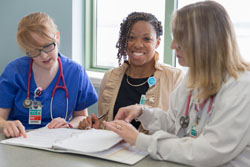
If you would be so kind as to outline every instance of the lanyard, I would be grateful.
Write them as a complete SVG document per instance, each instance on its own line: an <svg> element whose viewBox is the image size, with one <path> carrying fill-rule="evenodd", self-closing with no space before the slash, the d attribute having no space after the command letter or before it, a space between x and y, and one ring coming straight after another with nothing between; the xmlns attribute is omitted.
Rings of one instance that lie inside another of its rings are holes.
<svg viewBox="0 0 250 167"><path fill-rule="evenodd" d="M65 120L67 119L68 109L68 90L67 90L63 74L63 70L61 61L59 57L57 58L59 65L59 75L55 86L52 92L51 100L50 105L50 111L51 119L53 119L52 110L53 99L56 91L58 89L63 89L65 91L67 106L66 111ZM26 108L29 108L32 103L32 100L30 98L30 88L31 76L31 72L32 68L33 60L31 59L29 66L28 80L28 84L26 98L23 103ZM63 86L59 86L60 79L62 79Z"/></svg>
<svg viewBox="0 0 250 167"><path fill-rule="evenodd" d="M195 109L198 114L200 108L202 110L204 107L208 99L204 100L199 106L199 107L198 109L197 104L195 104ZM207 112L208 114L211 110L213 102L213 98L209 98L209 104Z"/></svg>
<svg viewBox="0 0 250 167"><path fill-rule="evenodd" d="M187 128L189 124L190 119L189 116L189 111L191 100L192 95L192 91L190 91L188 98L186 107L185 112L185 116L182 116L180 119L180 124L182 128ZM213 102L213 97L210 97L209 100L209 104L207 112L208 114L211 111ZM200 109L203 109L208 99L207 99L203 101L199 106ZM195 103L195 108L196 112L199 112L197 105Z"/></svg>
<svg viewBox="0 0 250 167"><path fill-rule="evenodd" d="M188 98L186 109L185 111L185 115L187 118L189 111L190 104L191 102L192 92L191 90ZM213 102L213 97L210 97L209 100L209 106L207 112L208 113L211 111ZM205 99L199 106L200 109L203 109L208 99ZM196 112L199 112L197 105L195 103L195 108Z"/></svg>

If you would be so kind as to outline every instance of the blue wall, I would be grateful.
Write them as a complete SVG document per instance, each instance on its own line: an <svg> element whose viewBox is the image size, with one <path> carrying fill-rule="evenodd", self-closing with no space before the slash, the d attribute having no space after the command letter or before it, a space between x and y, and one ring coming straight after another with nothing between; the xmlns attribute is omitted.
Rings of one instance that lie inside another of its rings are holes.
<svg viewBox="0 0 250 167"><path fill-rule="evenodd" d="M1 25L0 32L0 73L2 73L7 63L14 59L18 57L24 56L25 54L21 52L16 42L16 38L17 26L19 21L22 17L31 13L39 11L44 12L50 15L53 19L57 25L60 32L61 38L60 51L66 56L71 58L72 50L72 0L0 0L0 21Z"/></svg>
<svg viewBox="0 0 250 167"><path fill-rule="evenodd" d="M72 40L74 37L74 55L82 55L81 41L82 39L81 33L82 21L82 16L78 16L74 18L74 22L76 33L72 28L72 17L74 11L79 10L78 13L81 14L83 10L76 5L82 5L82 0L19 0L0 0L0 21L1 25L0 30L0 74L2 73L5 67L9 62L18 57L25 56L25 54L21 52L16 42L16 38L17 26L19 21L22 17L31 13L39 11L47 13L54 21L57 25L60 32L61 39L60 44L60 52L66 56L72 59ZM89 108L89 113L97 113L97 103ZM72 12L73 1L74 1L76 9ZM76 34L73 38L72 34ZM98 88L95 89L98 91Z"/></svg>

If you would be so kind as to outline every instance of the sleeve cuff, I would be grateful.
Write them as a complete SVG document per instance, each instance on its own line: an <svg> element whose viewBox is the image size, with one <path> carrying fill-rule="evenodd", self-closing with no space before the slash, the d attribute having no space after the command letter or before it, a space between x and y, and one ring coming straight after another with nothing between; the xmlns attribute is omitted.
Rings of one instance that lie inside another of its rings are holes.
<svg viewBox="0 0 250 167"><path fill-rule="evenodd" d="M148 147L152 141L152 137L151 135L147 135L142 133L139 133L137 139L136 138L136 143L135 145L136 149L147 152L148 148Z"/></svg>
<svg viewBox="0 0 250 167"><path fill-rule="evenodd" d="M144 129L149 130L148 127L148 125L150 125L152 121L153 114L154 114L151 110L151 109L145 106L144 106L142 114L137 118L141 123Z"/></svg>

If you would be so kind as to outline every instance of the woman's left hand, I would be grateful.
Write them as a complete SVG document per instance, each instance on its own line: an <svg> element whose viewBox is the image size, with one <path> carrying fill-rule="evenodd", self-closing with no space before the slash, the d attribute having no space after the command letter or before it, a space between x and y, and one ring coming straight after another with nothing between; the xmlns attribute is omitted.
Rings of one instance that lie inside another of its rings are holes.
<svg viewBox="0 0 250 167"><path fill-rule="evenodd" d="M48 128L50 129L59 128L70 128L70 126L66 120L62 118L59 117L54 119L48 124Z"/></svg>
<svg viewBox="0 0 250 167"><path fill-rule="evenodd" d="M135 127L129 123L126 122L122 120L117 120L109 122L103 121L103 123L106 127L107 129L111 130L116 133L120 136L127 142L131 145L135 145L136 144L136 140L139 133Z"/></svg>

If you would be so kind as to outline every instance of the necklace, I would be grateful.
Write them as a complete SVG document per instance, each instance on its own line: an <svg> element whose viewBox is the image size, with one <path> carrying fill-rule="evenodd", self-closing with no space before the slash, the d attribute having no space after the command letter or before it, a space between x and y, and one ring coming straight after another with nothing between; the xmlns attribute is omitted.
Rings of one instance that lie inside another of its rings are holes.
<svg viewBox="0 0 250 167"><path fill-rule="evenodd" d="M136 84L131 84L128 79L128 74L126 80L129 85L135 87L139 87L147 83L148 80L147 80L144 82L140 84L134 85Z"/></svg>

